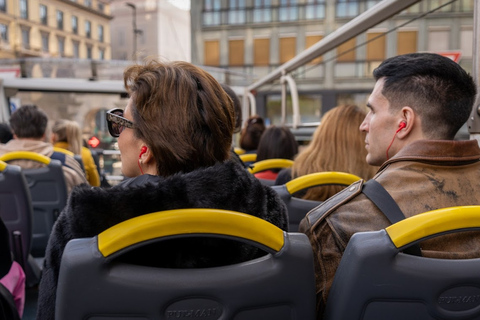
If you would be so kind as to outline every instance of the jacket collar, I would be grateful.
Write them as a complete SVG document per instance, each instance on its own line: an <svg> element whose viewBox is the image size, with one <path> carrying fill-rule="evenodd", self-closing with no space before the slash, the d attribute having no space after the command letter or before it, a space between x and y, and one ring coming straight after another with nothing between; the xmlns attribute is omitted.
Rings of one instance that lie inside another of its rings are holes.
<svg viewBox="0 0 480 320"><path fill-rule="evenodd" d="M383 163L379 170L380 171L388 165L395 162L406 161L418 161L425 162L463 165L469 162L475 162L480 160L480 150L477 140L417 140L400 150L395 156Z"/></svg>

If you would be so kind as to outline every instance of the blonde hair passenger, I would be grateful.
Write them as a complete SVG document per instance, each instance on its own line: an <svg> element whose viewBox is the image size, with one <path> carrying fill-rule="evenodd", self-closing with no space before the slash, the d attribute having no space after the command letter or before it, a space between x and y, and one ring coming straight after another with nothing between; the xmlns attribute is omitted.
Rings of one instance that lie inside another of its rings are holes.
<svg viewBox="0 0 480 320"><path fill-rule="evenodd" d="M100 186L100 177L92 155L89 149L83 146L82 135L80 126L76 122L64 119L60 120L57 120L52 127L52 143L55 147L65 149L77 155L81 155L82 160L87 180L91 186Z"/></svg>
<svg viewBox="0 0 480 320"><path fill-rule="evenodd" d="M292 178L293 178L316 172L336 171L354 174L366 180L371 179L375 174L378 168L367 164L366 159L367 152L365 148L365 132L359 132L359 127L365 117L366 113L353 105L342 105L329 110L322 118L321 123L314 132L312 140L308 146L296 158L292 167ZM345 186L321 186L323 187L310 188L303 197L305 199L323 201L342 190Z"/></svg>

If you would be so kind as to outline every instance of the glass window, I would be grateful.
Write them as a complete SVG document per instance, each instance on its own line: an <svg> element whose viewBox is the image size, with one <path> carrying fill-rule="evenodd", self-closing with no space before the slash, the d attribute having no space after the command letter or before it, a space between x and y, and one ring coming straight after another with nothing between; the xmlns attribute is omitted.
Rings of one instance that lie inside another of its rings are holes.
<svg viewBox="0 0 480 320"><path fill-rule="evenodd" d="M88 7L91 7L92 5L92 1L90 0L84 0L84 5Z"/></svg>
<svg viewBox="0 0 480 320"><path fill-rule="evenodd" d="M26 28L22 28L21 30L22 42L22 47L25 49L30 49L30 36L29 34L30 30Z"/></svg>
<svg viewBox="0 0 480 320"><path fill-rule="evenodd" d="M104 60L105 58L105 49L101 48L100 50L99 48L99 60Z"/></svg>
<svg viewBox="0 0 480 320"><path fill-rule="evenodd" d="M104 4L102 2L98 2L98 10L102 12L104 12Z"/></svg>
<svg viewBox="0 0 480 320"><path fill-rule="evenodd" d="M57 24L57 28L61 30L63 30L63 12L59 10L57 10L56 14Z"/></svg>
<svg viewBox="0 0 480 320"><path fill-rule="evenodd" d="M307 3L305 7L305 18L309 20L318 19L324 19L325 17L325 0L307 0Z"/></svg>
<svg viewBox="0 0 480 320"><path fill-rule="evenodd" d="M0 0L0 11L6 12L6 0Z"/></svg>
<svg viewBox="0 0 480 320"><path fill-rule="evenodd" d="M86 20L85 23L85 33L87 38L91 38L91 22L88 20Z"/></svg>
<svg viewBox="0 0 480 320"><path fill-rule="evenodd" d="M58 37L58 55L61 57L63 57L65 53L65 38L61 37Z"/></svg>
<svg viewBox="0 0 480 320"><path fill-rule="evenodd" d="M80 57L79 54L79 47L80 45L78 41L73 41L73 57L77 59Z"/></svg>
<svg viewBox="0 0 480 320"><path fill-rule="evenodd" d="M74 34L78 34L78 17L72 15L71 19L71 23L72 31Z"/></svg>
<svg viewBox="0 0 480 320"><path fill-rule="evenodd" d="M272 20L271 11L272 13L271 4L271 0L255 0L253 12L253 22L257 23L262 22L271 22Z"/></svg>
<svg viewBox="0 0 480 320"><path fill-rule="evenodd" d="M297 0L281 0L280 2L279 15L279 20L282 21L293 21L298 20L298 13Z"/></svg>
<svg viewBox="0 0 480 320"><path fill-rule="evenodd" d="M28 19L28 1L26 0L20 0L20 18L24 19Z"/></svg>
<svg viewBox="0 0 480 320"><path fill-rule="evenodd" d="M245 13L246 15L245 6L245 0L229 0L228 22L230 24L241 24L245 23Z"/></svg>
<svg viewBox="0 0 480 320"><path fill-rule="evenodd" d="M92 59L92 46L87 46L87 59Z"/></svg>
<svg viewBox="0 0 480 320"><path fill-rule="evenodd" d="M204 0L203 22L203 25L210 26L216 25L220 25L221 23L221 4L220 0Z"/></svg>
<svg viewBox="0 0 480 320"><path fill-rule="evenodd" d="M41 4L39 9L40 13L40 21L43 25L47 25L48 23L48 19L47 6Z"/></svg>
<svg viewBox="0 0 480 320"><path fill-rule="evenodd" d="M9 37L8 36L8 26L4 24L0 24L0 37L2 41L7 42L8 42Z"/></svg>
<svg viewBox="0 0 480 320"><path fill-rule="evenodd" d="M42 52L48 53L49 51L49 34L47 33L41 33L42 48Z"/></svg>
<svg viewBox="0 0 480 320"><path fill-rule="evenodd" d="M358 0L337 0L336 9L336 16L340 18L353 17L357 16L359 13L359 7Z"/></svg>
<svg viewBox="0 0 480 320"><path fill-rule="evenodd" d="M98 28L98 37L99 41L103 42L104 40L104 27L101 25L99 25Z"/></svg>

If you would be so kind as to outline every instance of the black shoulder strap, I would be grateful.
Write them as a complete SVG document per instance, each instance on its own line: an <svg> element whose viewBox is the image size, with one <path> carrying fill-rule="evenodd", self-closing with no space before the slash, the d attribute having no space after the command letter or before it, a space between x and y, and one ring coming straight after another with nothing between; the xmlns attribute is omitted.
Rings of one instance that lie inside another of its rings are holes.
<svg viewBox="0 0 480 320"><path fill-rule="evenodd" d="M405 216L395 201L391 196L380 183L373 179L371 179L363 185L362 191L368 199L372 201L388 219L392 224L393 224L402 220L405 219ZM404 250L404 252L410 254L414 255L421 256L421 251L419 245L414 245Z"/></svg>
<svg viewBox="0 0 480 320"><path fill-rule="evenodd" d="M66 164L66 156L65 154L60 152L54 151L50 156L51 159L59 160L62 164L64 167Z"/></svg>
<svg viewBox="0 0 480 320"><path fill-rule="evenodd" d="M20 320L20 315L19 317L18 311L15 304L14 299L11 293L1 284L0 285L0 313L1 319L12 320Z"/></svg>

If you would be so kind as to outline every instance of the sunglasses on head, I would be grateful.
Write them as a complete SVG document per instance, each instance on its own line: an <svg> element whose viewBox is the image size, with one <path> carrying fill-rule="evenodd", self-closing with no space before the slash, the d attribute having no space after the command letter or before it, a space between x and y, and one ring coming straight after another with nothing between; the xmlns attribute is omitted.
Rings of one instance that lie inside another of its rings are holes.
<svg viewBox="0 0 480 320"><path fill-rule="evenodd" d="M108 130L111 136L115 137L119 137L125 128L133 129L135 127L133 122L123 117L124 113L123 109L115 108L107 111L106 116Z"/></svg>

